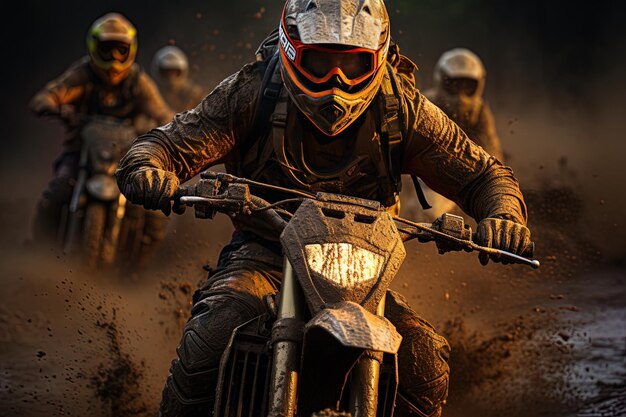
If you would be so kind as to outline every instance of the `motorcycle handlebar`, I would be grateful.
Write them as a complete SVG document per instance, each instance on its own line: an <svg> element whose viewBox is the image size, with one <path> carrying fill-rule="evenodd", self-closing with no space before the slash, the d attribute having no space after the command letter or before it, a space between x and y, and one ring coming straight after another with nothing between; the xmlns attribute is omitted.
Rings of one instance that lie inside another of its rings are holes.
<svg viewBox="0 0 626 417"><path fill-rule="evenodd" d="M468 251L476 251L485 253L505 260L511 263L527 265L535 269L540 268L540 261L532 259L535 245L533 241L521 256L504 250L482 246L476 243L476 233L466 239L457 237L436 229L433 225L422 223L416 223L403 219L396 218L396 220L409 225L415 228L417 232L404 231L403 241L407 241L412 239L416 239L421 242L435 241L439 238L451 243L455 244Z"/></svg>
<svg viewBox="0 0 626 417"><path fill-rule="evenodd" d="M271 204L258 197L250 195L249 205L243 204L238 200L219 198L213 198L183 195L180 190L174 198L176 204L182 204L188 206L201 205L215 211L230 215L245 214L250 214L253 212L257 215L264 218L269 225L280 233L285 227L287 223L275 210L271 208Z"/></svg>
<svg viewBox="0 0 626 417"><path fill-rule="evenodd" d="M231 196L228 191L218 194L220 190L213 188L211 197L195 195L195 188L190 194L190 188L181 187L173 198L175 205L198 206L205 208L202 217L212 218L216 211L230 215L249 215L253 213L264 218L277 232L282 232L287 223L276 210L280 203L271 204L259 197L250 194L247 187L251 181L237 178L231 175L210 173L203 178L222 180L227 184L237 184L244 187L245 191L240 188ZM400 230L403 241L418 239L421 243L436 240L442 240L456 245L467 251L475 251L482 252L512 263L528 265L535 269L540 268L540 261L532 259L534 248L533 242L522 256L499 249L481 246L475 242L476 238L470 235L465 238L460 238L436 229L433 224L421 224L394 217L395 220L413 227L415 231ZM300 192L296 195L301 199L306 198L315 198L315 196ZM265 184L255 183L251 185L263 186Z"/></svg>

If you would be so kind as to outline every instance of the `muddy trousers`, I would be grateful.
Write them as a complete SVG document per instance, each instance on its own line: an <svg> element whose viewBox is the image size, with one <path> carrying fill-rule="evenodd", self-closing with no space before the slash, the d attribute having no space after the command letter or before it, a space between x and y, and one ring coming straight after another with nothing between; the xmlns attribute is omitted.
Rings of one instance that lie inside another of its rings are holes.
<svg viewBox="0 0 626 417"><path fill-rule="evenodd" d="M37 205L33 222L33 237L36 242L45 243L58 242L61 234L60 227L63 215L70 202L77 175L80 156L78 151L66 151L56 160L53 167L54 171L54 177L48 184L41 197Z"/></svg>
<svg viewBox="0 0 626 417"><path fill-rule="evenodd" d="M218 365L233 330L238 326L266 312L266 296L276 294L280 284L282 258L259 244L249 241L242 244L232 243L223 250L218 267L207 281L195 294L191 317L185 327L181 342L177 349L178 358L173 360L163 393L159 416L164 417L198 417L211 415L217 383ZM385 315L396 327L403 338L398 357L399 381L399 393L397 401L396 416L439 417L448 391L449 369L448 365L449 347L446 339L437 334L432 326L418 316L409 306L404 298L396 292L388 291Z"/></svg>

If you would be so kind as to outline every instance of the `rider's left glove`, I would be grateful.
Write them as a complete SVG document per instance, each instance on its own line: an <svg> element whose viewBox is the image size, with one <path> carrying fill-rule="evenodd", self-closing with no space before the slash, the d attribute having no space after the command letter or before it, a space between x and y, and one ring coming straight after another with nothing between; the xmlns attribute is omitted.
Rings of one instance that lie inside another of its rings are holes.
<svg viewBox="0 0 626 417"><path fill-rule="evenodd" d="M171 201L178 189L180 182L177 176L171 172L155 168L142 168L130 174L124 184L120 184L121 191L131 203L141 205L146 209L157 210L161 210L168 216L171 210Z"/></svg>
<svg viewBox="0 0 626 417"><path fill-rule="evenodd" d="M524 225L508 220L493 218L485 218L478 224L477 237L477 242L479 245L498 249L506 251L522 256L529 250L532 244L530 230ZM497 256L480 253L479 258L482 265L486 265L490 259L495 262L508 263L504 260Z"/></svg>

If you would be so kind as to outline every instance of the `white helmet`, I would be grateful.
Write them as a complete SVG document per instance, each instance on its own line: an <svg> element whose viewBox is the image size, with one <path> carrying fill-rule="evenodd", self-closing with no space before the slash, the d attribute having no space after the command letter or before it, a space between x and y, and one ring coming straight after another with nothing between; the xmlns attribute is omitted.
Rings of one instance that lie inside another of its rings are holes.
<svg viewBox="0 0 626 417"><path fill-rule="evenodd" d="M174 88L183 84L187 77L189 70L189 65L187 56L181 49L175 46L167 46L158 50L154 56L151 67L151 74L159 86L165 86L170 88Z"/></svg>
<svg viewBox="0 0 626 417"><path fill-rule="evenodd" d="M477 55L468 49L462 48L456 48L443 53L435 66L434 75L435 88L440 92L449 95L457 95L461 93L471 98L481 98L484 91L486 72L483 63Z"/></svg>

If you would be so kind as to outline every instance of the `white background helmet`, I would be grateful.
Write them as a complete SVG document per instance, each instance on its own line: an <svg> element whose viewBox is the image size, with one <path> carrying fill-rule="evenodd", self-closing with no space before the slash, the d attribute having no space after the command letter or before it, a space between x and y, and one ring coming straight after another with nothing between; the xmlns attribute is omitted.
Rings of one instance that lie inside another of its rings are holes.
<svg viewBox="0 0 626 417"><path fill-rule="evenodd" d="M475 80L477 84L473 97L481 97L484 91L486 73L484 65L478 56L471 51L465 48L456 48L443 53L435 66L434 75L434 80L435 86L438 90L443 91L443 86L444 78Z"/></svg>
<svg viewBox="0 0 626 417"><path fill-rule="evenodd" d="M189 65L187 56L181 49L175 46L167 46L158 50L153 57L151 68L151 75L156 80L159 85L173 87L180 83L184 83L187 77L189 70Z"/></svg>

